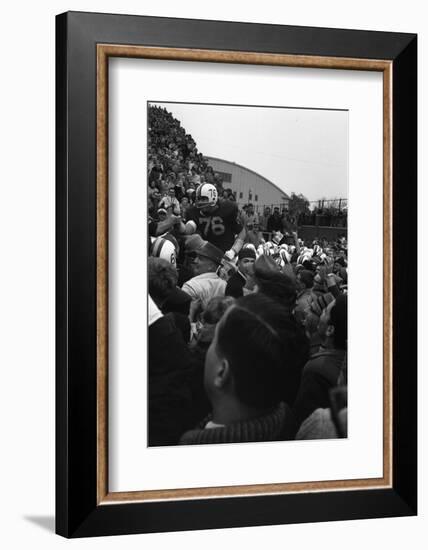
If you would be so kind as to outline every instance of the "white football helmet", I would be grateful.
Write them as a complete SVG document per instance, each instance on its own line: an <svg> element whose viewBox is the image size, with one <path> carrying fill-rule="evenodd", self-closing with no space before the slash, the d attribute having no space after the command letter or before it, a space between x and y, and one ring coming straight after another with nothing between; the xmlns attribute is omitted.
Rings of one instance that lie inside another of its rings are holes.
<svg viewBox="0 0 428 550"><path fill-rule="evenodd" d="M217 205L218 199L218 193L216 188L213 184L207 183L202 183L197 187L196 192L196 196L195 203L198 208L213 207Z"/></svg>
<svg viewBox="0 0 428 550"><path fill-rule="evenodd" d="M157 237L153 242L151 252L152 256L162 258L168 261L171 265L176 266L176 249L173 243L169 240L163 237Z"/></svg>

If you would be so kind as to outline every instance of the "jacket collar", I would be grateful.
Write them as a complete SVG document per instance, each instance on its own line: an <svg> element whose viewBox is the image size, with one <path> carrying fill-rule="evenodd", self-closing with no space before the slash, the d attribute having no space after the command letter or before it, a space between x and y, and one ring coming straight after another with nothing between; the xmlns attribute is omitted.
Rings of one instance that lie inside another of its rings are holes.
<svg viewBox="0 0 428 550"><path fill-rule="evenodd" d="M318 352L312 355L311 358L312 359L320 357L330 356L331 357L344 358L345 354L345 350L336 349L332 349L324 348L321 346Z"/></svg>
<svg viewBox="0 0 428 550"><path fill-rule="evenodd" d="M208 272L206 273L200 274L193 277L193 280L210 279L218 279L220 278L217 274L216 272Z"/></svg>

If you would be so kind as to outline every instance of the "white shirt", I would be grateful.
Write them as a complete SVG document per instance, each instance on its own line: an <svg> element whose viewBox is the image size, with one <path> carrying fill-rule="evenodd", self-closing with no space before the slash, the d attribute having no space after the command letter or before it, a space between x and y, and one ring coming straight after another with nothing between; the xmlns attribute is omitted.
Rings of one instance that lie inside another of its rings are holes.
<svg viewBox="0 0 428 550"><path fill-rule="evenodd" d="M168 195L165 195L161 200L158 205L158 208L165 207L163 208L168 209L170 206L172 209L174 214L178 215L180 212L180 206L178 201L176 197L172 197Z"/></svg>
<svg viewBox="0 0 428 550"><path fill-rule="evenodd" d="M182 290L191 296L192 300L200 300L204 309L213 297L220 296L224 296L227 283L215 273L211 272L198 275L189 280L182 285Z"/></svg>
<svg viewBox="0 0 428 550"><path fill-rule="evenodd" d="M149 294L148 304L149 314L149 323L148 321L149 326L150 326L163 316L163 315Z"/></svg>

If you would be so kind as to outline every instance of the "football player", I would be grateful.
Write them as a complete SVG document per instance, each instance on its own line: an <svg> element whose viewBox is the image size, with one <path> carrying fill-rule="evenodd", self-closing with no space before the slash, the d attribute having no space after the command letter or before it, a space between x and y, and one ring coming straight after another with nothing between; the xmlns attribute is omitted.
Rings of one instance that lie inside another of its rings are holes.
<svg viewBox="0 0 428 550"><path fill-rule="evenodd" d="M177 261L177 257L179 249L178 244L176 240L173 235L167 234L153 239L151 249L151 256L158 257L167 260L171 265L176 266Z"/></svg>
<svg viewBox="0 0 428 550"><path fill-rule="evenodd" d="M246 231L238 221L238 208L236 203L228 200L219 200L216 187L210 183L202 183L196 190L196 195L195 204L189 207L186 212L186 223L181 225L181 232L187 235L197 232L201 235L203 239L211 243L224 252L227 259L232 260L239 252L243 245Z"/></svg>

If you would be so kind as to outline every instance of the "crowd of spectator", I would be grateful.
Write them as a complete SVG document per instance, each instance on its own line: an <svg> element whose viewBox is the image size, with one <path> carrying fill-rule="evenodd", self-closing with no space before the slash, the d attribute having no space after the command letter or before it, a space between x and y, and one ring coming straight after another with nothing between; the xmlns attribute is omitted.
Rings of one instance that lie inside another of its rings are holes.
<svg viewBox="0 0 428 550"><path fill-rule="evenodd" d="M195 142L191 135L186 133L180 123L166 108L155 106L149 106L148 115L148 188L149 211L151 216L157 218L159 213L163 214L171 211L175 215L185 216L186 210L195 200L195 192L198 185L205 182L214 184L221 198L235 201L235 196L231 189L224 188L221 176L213 170L206 159L198 150Z"/></svg>
<svg viewBox="0 0 428 550"><path fill-rule="evenodd" d="M225 261L222 251L197 235L183 239L176 257L161 252L153 244L149 261L149 445L168 445L336 437L346 435L346 413L335 409L331 390L340 387L346 393L347 307L347 248L345 240L329 243L312 242L310 247L297 239L297 246L267 242L257 248L250 244L244 245L235 262ZM154 240L171 244L167 234Z"/></svg>
<svg viewBox="0 0 428 550"><path fill-rule="evenodd" d="M149 213L155 219L161 218L171 212L175 215L185 217L187 208L195 202L195 193L198 185L205 182L214 184L221 199L236 202L236 193L224 186L221 175L213 169L206 158L198 150L195 142L191 135L186 133L179 120L174 118L166 108L149 105L148 116L148 191ZM258 207L256 212L253 204L242 205L241 211L242 219L250 223L252 217L255 230L268 234L279 231L285 234L296 230L297 226L308 225L342 227L347 227L347 210L336 205L323 205L304 212L291 213L283 206L266 206Z"/></svg>

